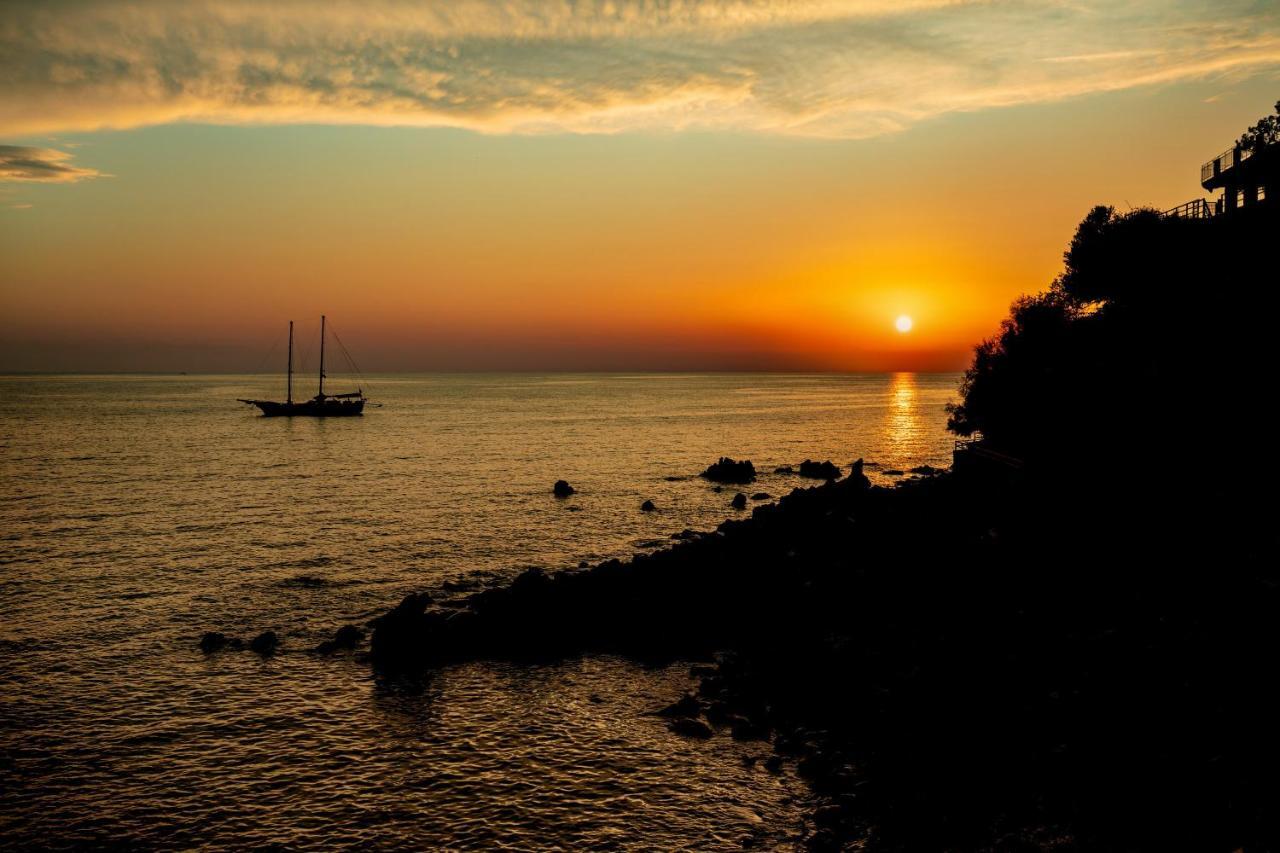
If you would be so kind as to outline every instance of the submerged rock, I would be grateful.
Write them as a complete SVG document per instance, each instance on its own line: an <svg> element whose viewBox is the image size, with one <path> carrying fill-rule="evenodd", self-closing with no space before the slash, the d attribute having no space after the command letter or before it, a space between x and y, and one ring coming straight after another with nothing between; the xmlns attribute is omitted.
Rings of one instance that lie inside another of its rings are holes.
<svg viewBox="0 0 1280 853"><path fill-rule="evenodd" d="M841 469L829 460L820 462L806 459L799 466L798 474L803 477L815 479L830 480L838 479L842 474Z"/></svg>
<svg viewBox="0 0 1280 853"><path fill-rule="evenodd" d="M752 501L757 501L770 500L772 496L770 494L763 492L757 492L751 496Z"/></svg>
<svg viewBox="0 0 1280 853"><path fill-rule="evenodd" d="M795 472L792 466L788 465L783 465L775 468L774 471L775 474L794 474Z"/></svg>
<svg viewBox="0 0 1280 853"><path fill-rule="evenodd" d="M740 510L745 508L747 504L747 498L744 493L738 492L731 501L731 505L734 509L738 509Z"/></svg>
<svg viewBox="0 0 1280 853"><path fill-rule="evenodd" d="M720 483L739 484L753 482L756 476L754 465L750 460L735 460L729 457L722 457L710 466L699 475L711 481Z"/></svg>
<svg viewBox="0 0 1280 853"><path fill-rule="evenodd" d="M897 469L884 469L881 473L887 476L903 476L905 472L901 470Z"/></svg>
<svg viewBox="0 0 1280 853"><path fill-rule="evenodd" d="M656 507L652 500L645 500L641 505L640 509L644 512L652 512L656 510Z"/></svg>
<svg viewBox="0 0 1280 853"><path fill-rule="evenodd" d="M941 473L943 470L926 464L910 468L910 473L926 476L932 476Z"/></svg>
<svg viewBox="0 0 1280 853"><path fill-rule="evenodd" d="M557 480L553 487L553 494L557 497L567 497L575 493L576 490L565 480Z"/></svg>
<svg viewBox="0 0 1280 853"><path fill-rule="evenodd" d="M220 632L206 632L202 637L199 643L200 649L207 655L225 649L231 649L235 650L242 649L244 645L242 640L228 636Z"/></svg>

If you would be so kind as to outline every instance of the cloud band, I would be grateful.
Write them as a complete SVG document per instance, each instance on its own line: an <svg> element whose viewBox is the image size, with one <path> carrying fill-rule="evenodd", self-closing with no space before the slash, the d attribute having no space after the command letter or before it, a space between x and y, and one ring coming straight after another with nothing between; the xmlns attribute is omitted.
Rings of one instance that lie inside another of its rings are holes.
<svg viewBox="0 0 1280 853"><path fill-rule="evenodd" d="M381 0L360 3L120 0L10 0L0 24L0 133L10 135L126 127L181 121L228 123L318 122L462 127L494 132L595 131L700 127L839 137L863 137L893 131L940 113L1041 101L1146 84L1280 67L1280 27L1271 4L1244 1L1090 0L617 0L464 0L417 3Z"/></svg>

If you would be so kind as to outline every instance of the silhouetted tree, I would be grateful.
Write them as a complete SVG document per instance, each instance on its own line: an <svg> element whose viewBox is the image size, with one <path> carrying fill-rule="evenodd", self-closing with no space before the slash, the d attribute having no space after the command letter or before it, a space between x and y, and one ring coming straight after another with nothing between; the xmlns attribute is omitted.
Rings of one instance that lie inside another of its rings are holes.
<svg viewBox="0 0 1280 853"><path fill-rule="evenodd" d="M1242 149L1253 151L1253 150L1280 142L1280 100L1275 103L1276 114L1263 117L1258 123L1252 126L1242 134L1237 143Z"/></svg>
<svg viewBox="0 0 1280 853"><path fill-rule="evenodd" d="M1272 249L1278 223L1275 208L1261 207L1247 215L1208 221L1168 218L1149 208L1119 214L1111 207L1096 207L1081 221L1064 256L1064 270L1046 293L1016 301L997 335L979 345L960 388L961 402L950 408L949 430L965 437L980 433L992 446L1048 464L1132 464L1135 459L1157 460L1183 448L1182 428L1193 425L1199 442L1235 443L1243 432L1259 429L1260 418L1241 418L1241 401L1257 399L1264 384L1258 369L1274 362L1268 346L1279 311Z"/></svg>

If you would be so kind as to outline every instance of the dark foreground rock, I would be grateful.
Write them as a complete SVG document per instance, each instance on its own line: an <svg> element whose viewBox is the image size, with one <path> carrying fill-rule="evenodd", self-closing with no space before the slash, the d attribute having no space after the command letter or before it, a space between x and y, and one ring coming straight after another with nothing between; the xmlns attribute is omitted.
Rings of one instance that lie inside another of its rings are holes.
<svg viewBox="0 0 1280 853"><path fill-rule="evenodd" d="M744 493L738 492L731 501L732 508L739 510L745 509L747 505L747 497Z"/></svg>
<svg viewBox="0 0 1280 853"><path fill-rule="evenodd" d="M726 484L746 484L754 481L756 476L754 465L749 459L740 461L727 457L722 457L702 472L700 476L714 482Z"/></svg>
<svg viewBox="0 0 1280 853"><path fill-rule="evenodd" d="M646 500L642 503L640 508L642 512L654 512L656 509L656 507L652 500Z"/></svg>
<svg viewBox="0 0 1280 853"><path fill-rule="evenodd" d="M566 480L559 480L555 482L552 490L554 495L561 498L571 496L576 491Z"/></svg>

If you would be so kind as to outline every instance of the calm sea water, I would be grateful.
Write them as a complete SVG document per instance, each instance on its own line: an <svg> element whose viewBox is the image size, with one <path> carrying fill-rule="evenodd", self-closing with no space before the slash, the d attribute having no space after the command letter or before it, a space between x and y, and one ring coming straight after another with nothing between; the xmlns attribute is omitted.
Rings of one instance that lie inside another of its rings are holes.
<svg viewBox="0 0 1280 853"><path fill-rule="evenodd" d="M695 474L720 455L751 458L765 475L750 490L779 495L805 482L768 471L810 457L846 464L861 455L888 468L950 463L943 407L955 394L956 375L440 375L371 377L376 407L360 420L263 419L234 399L278 392L271 377L18 377L0 384L0 838L0 845L326 848L338 846L677 849L739 849L745 838L765 847L786 846L800 832L806 789L788 774L777 777L743 763L768 745L678 739L646 712L667 703L691 683L684 666L653 670L608 657L533 667L481 664L452 667L418 683L383 683L352 657L319 658L306 651L346 622L364 622L415 589L440 594L444 581L486 583L533 565L554 569L654 549L686 527L709 529L737 512ZM281 654L265 661L248 652L201 655L196 642L207 629L249 637L270 627L285 640ZM563 477L580 493L557 501L549 489ZM648 498L659 512L638 512Z"/></svg>

